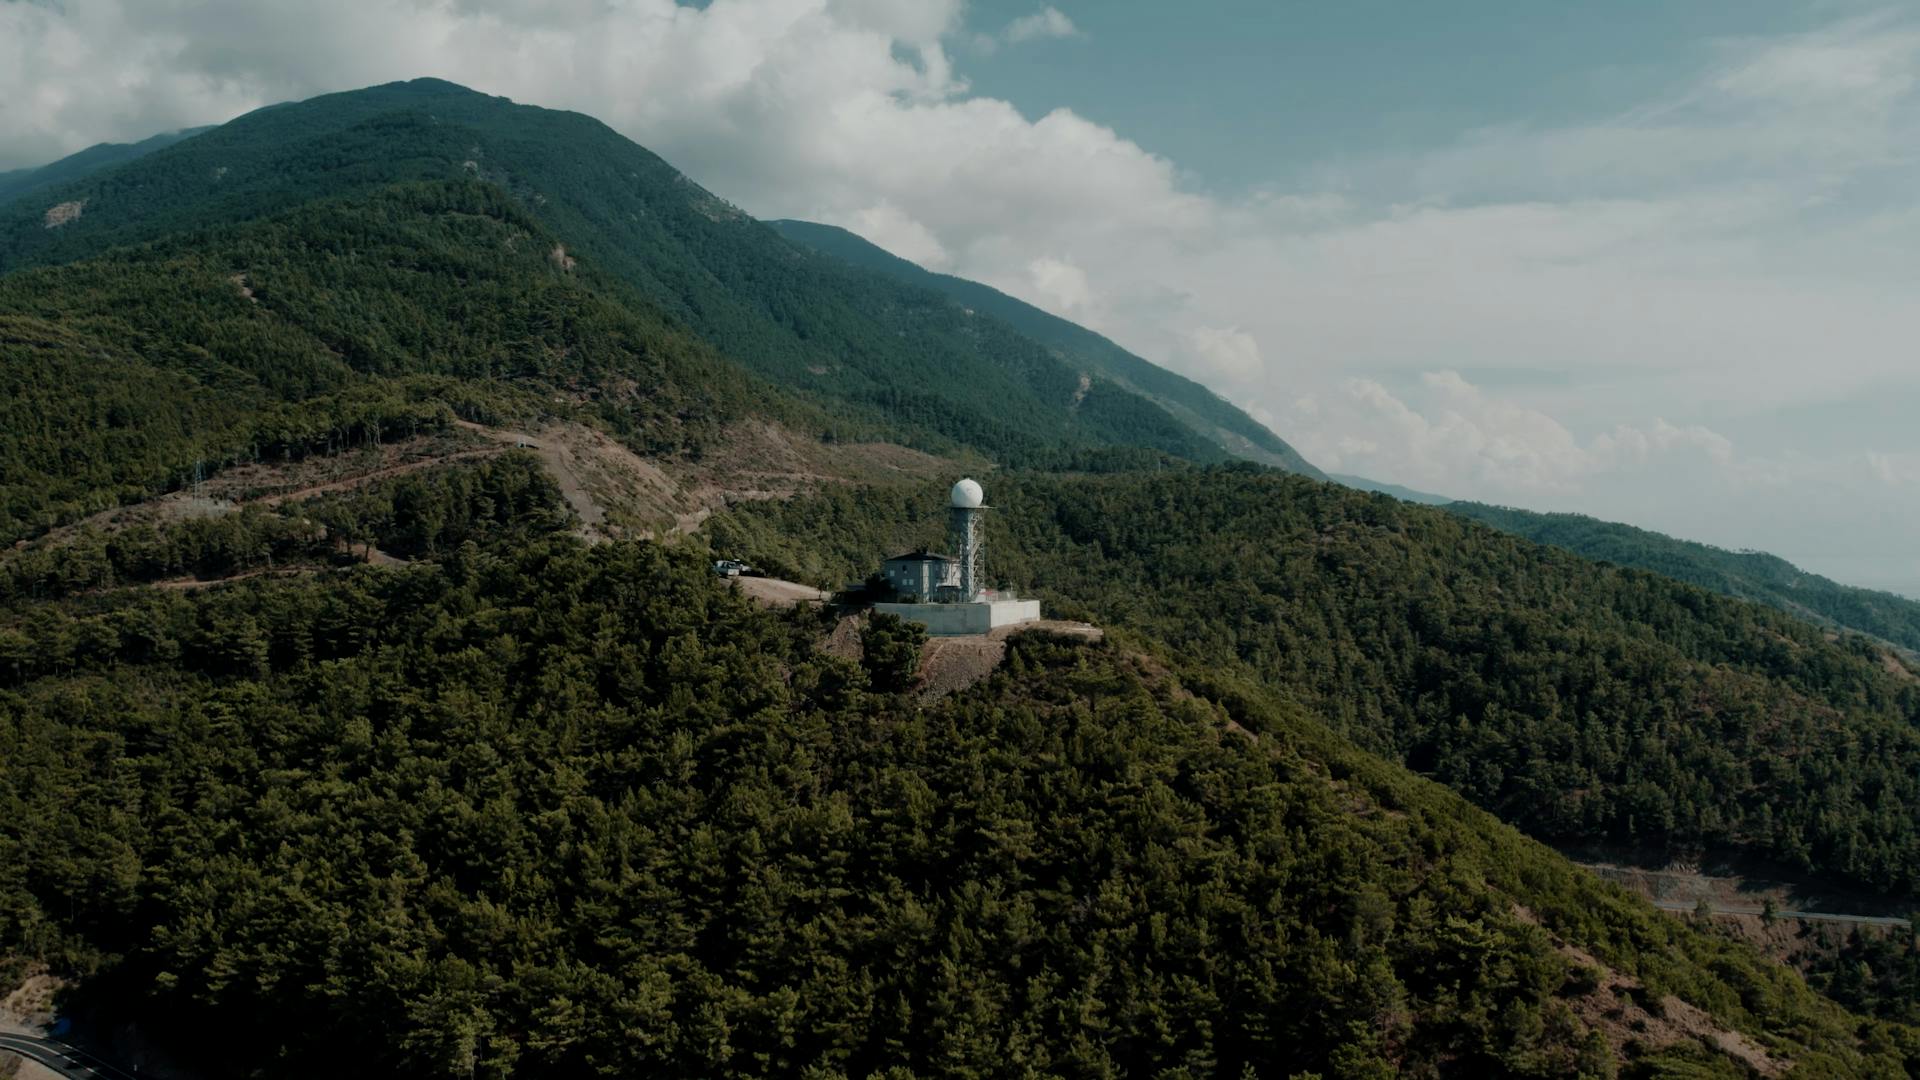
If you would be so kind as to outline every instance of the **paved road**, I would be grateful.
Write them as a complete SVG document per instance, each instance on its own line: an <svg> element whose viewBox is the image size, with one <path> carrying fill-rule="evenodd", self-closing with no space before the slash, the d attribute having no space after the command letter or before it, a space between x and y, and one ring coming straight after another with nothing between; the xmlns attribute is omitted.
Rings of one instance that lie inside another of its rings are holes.
<svg viewBox="0 0 1920 1080"><path fill-rule="evenodd" d="M0 1032L0 1053L10 1052L37 1063L70 1080L138 1080L130 1074L93 1055L57 1040L28 1035Z"/></svg>
<svg viewBox="0 0 1920 1080"><path fill-rule="evenodd" d="M1910 920L1905 918L1855 915L1780 909L1775 912L1775 918L1896 927L1910 926ZM1753 905L1715 905L1711 908L1716 915L1764 915L1763 908ZM1663 910L1693 912L1696 908L1696 901L1657 899L1650 902Z"/></svg>

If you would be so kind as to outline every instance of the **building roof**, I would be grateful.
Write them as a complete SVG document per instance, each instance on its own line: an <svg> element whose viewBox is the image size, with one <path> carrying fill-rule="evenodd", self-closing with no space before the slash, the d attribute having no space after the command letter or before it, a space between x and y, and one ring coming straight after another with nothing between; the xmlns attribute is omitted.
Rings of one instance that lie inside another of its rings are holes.
<svg viewBox="0 0 1920 1080"><path fill-rule="evenodd" d="M956 560L948 556L930 553L924 550L920 550L897 555L886 559L885 563L908 562L934 562L951 563Z"/></svg>

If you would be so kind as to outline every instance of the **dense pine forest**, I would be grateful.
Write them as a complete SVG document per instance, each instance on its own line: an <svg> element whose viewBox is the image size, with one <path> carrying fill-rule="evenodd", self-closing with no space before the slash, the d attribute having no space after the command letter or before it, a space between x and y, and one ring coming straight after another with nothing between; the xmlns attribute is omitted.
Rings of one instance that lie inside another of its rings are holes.
<svg viewBox="0 0 1920 1080"><path fill-rule="evenodd" d="M1198 461L1228 457L1212 437L1096 371L1083 372L991 315L968 315L941 294L812 253L718 199L650 153L588 117L519 105L427 78L264 109L116 168L88 175L0 207L0 271L86 259L111 249L258 219L316 199L360 198L400 183L483 181L564 243L533 251L614 282L747 369L785 388L853 412L904 441L939 447L963 443L1011 461L1048 462L1077 447L1144 447ZM84 204L81 216L55 229L43 225L45 207L63 202ZM316 243L345 253L347 236L316 236Z"/></svg>
<svg viewBox="0 0 1920 1080"><path fill-rule="evenodd" d="M1128 647L1022 641L994 680L931 708L891 690L880 650L863 666L817 652L818 615L760 612L716 582L694 555L637 542L590 548L562 535L557 497L536 485L477 531L425 529L443 553L431 562L186 593L127 588L11 610L37 647L0 670L0 945L140 992L143 1009L175 1031L227 1031L231 1065L313 1077L368 1068L408 1075L876 1075L1140 1073L1611 1075L1604 1010L1665 1012L1676 994L1752 1045L1820 1075L1895 1075L1920 1061L1913 1031L1853 1021L1780 967L1629 900L1436 787L1376 762L1268 693ZM1740 1073L1700 1044L1649 1039L1627 1051L1632 1072ZM502 475L406 502L396 536L510 481Z"/></svg>
<svg viewBox="0 0 1920 1080"><path fill-rule="evenodd" d="M1448 509L1533 541L1563 547L1586 557L1644 569L1728 595L1754 600L1817 622L1869 634L1909 650L1920 651L1920 602L1884 592L1841 585L1764 552L1730 551L1576 514L1545 514L1457 501Z"/></svg>
<svg viewBox="0 0 1920 1080"><path fill-rule="evenodd" d="M826 436L855 430L749 376L615 286L561 270L549 258L555 242L495 187L458 182L401 186L353 202L325 201L261 222L164 241L108 258L0 277L0 486L0 541L36 535L54 525L179 486L195 471L260 461L282 461L413 435L457 418L501 420L553 409L552 394L570 391L576 412L594 417L652 454L695 453L728 421L749 415L785 420Z"/></svg>
<svg viewBox="0 0 1920 1080"><path fill-rule="evenodd" d="M1065 610L1146 632L1198 661L1234 666L1311 710L1358 743L1433 776L1537 836L1687 847L1726 844L1909 897L1920 893L1920 682L1888 673L1883 646L1855 636L1830 643L1819 627L1647 573L1598 566L1565 552L1517 540L1440 510L1248 467L1112 476L1008 475L994 480L996 571ZM842 493L812 501L745 506L709 527L716 545L809 579L842 580L869 550L921 540L939 493Z"/></svg>
<svg viewBox="0 0 1920 1080"><path fill-rule="evenodd" d="M1011 305L968 311L946 284L830 258L782 238L596 122L421 80L269 109L117 163L80 163L0 210L0 998L31 971L66 979L69 1016L143 1028L207 1076L1722 1076L1895 1077L1920 1072L1912 933L1847 941L1810 978L1603 883L1536 841L1597 840L1682 851L1725 846L1910 901L1920 897L1920 689L1885 643L1327 482L1235 408L1078 328ZM837 609L762 610L708 571L715 554L830 587L861 578L890 550L939 540L941 492L908 469L825 476L805 452L859 445L886 460L990 465L992 573L1110 631L1103 643L1020 635L988 679L936 702L918 693L924 636L885 618L861 622L856 660L819 646L847 630ZM654 482L727 489L649 539L596 543L546 449L510 434L545 424L605 440ZM182 499L212 476L290 474L320 464L296 496ZM461 437L486 444L433 458L379 457ZM49 228L52 201L84 211Z"/></svg>

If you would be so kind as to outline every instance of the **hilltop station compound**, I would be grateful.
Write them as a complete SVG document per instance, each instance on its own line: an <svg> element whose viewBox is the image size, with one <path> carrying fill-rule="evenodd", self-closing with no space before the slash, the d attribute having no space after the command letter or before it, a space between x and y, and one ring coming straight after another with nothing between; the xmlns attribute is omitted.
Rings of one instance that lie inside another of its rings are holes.
<svg viewBox="0 0 1920 1080"><path fill-rule="evenodd" d="M955 636L985 634L998 627L1039 620L1040 602L1003 596L983 587L984 571L982 518L986 509L982 487L973 479L961 479L951 488L949 504L949 535L954 556L934 554L921 550L886 559L880 576L902 602L874 604L874 611L892 614L924 625L931 636Z"/></svg>

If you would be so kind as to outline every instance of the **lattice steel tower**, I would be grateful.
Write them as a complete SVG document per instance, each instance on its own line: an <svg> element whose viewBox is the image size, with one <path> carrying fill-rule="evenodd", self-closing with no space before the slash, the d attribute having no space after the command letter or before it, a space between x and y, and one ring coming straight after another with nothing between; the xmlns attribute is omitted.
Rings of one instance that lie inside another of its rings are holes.
<svg viewBox="0 0 1920 1080"><path fill-rule="evenodd" d="M985 510L982 487L973 479L962 479L953 485L950 495L950 537L957 564L959 601L966 603L978 602L984 584L984 574L982 517Z"/></svg>

